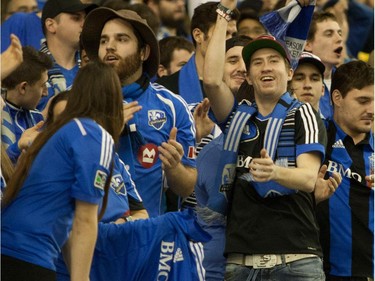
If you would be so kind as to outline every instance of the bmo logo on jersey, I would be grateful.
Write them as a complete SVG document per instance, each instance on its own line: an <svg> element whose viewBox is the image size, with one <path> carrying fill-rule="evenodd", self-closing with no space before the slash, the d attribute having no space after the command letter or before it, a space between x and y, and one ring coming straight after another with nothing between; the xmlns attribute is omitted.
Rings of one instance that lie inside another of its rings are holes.
<svg viewBox="0 0 375 281"><path fill-rule="evenodd" d="M352 179L353 179L359 182L362 182L362 176L359 174L354 172L349 168L345 169L345 168L342 164L329 160L327 171L330 172L338 172L342 177L346 177Z"/></svg>
<svg viewBox="0 0 375 281"><path fill-rule="evenodd" d="M137 154L137 158L139 162L143 167L147 169L152 167L156 162L158 157L158 149L156 145L151 143L149 143L140 147Z"/></svg>
<svg viewBox="0 0 375 281"><path fill-rule="evenodd" d="M171 270L171 266L173 261L174 247L174 242L161 241L160 255L159 262L157 279L158 281L160 280L167 281Z"/></svg>
<svg viewBox="0 0 375 281"><path fill-rule="evenodd" d="M149 110L148 113L148 124L158 130L159 130L162 128L166 121L167 120L165 112L160 110Z"/></svg>

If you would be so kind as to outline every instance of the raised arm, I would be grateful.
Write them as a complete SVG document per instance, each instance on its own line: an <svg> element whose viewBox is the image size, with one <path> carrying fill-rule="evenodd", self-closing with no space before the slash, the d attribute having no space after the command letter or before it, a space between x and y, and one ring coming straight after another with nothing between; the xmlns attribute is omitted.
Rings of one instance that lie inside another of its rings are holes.
<svg viewBox="0 0 375 281"><path fill-rule="evenodd" d="M234 97L228 86L224 83L223 78L225 59L225 50L226 34L228 26L228 21L222 16L218 14L216 24L213 31L211 39L210 38L205 57L203 80L205 92L210 101L212 109L218 122L223 122L231 112L234 102ZM219 3L226 8L231 10L235 9L237 2L236 0L223 0Z"/></svg>

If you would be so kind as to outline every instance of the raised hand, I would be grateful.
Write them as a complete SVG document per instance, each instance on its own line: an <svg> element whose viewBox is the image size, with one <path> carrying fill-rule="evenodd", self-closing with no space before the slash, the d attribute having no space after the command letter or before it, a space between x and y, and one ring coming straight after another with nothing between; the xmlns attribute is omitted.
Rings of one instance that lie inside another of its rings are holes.
<svg viewBox="0 0 375 281"><path fill-rule="evenodd" d="M369 175L365 177L365 178L367 182L368 187L373 188L374 188L374 175Z"/></svg>
<svg viewBox="0 0 375 281"><path fill-rule="evenodd" d="M316 202L318 203L327 199L332 196L340 184L342 180L341 176L338 172L333 172L331 177L330 177L326 180L324 177L327 170L327 165L322 165L319 171L316 183L315 185L314 194Z"/></svg>
<svg viewBox="0 0 375 281"><path fill-rule="evenodd" d="M161 146L158 147L159 155L159 157L162 162L162 166L163 170L173 169L173 168L177 167L178 163L179 165L184 154L184 151L182 145L176 141L177 132L177 128L175 127L174 126L170 132L170 134L168 142L162 142Z"/></svg>
<svg viewBox="0 0 375 281"><path fill-rule="evenodd" d="M276 166L273 161L268 154L267 150L263 148L260 153L261 158L253 158L249 166L249 171L252 175L254 179L254 181L260 182L264 182L269 181L275 178L276 168Z"/></svg>
<svg viewBox="0 0 375 281"><path fill-rule="evenodd" d="M18 142L18 146L21 151L23 150L27 150L27 149L38 135L39 135L40 131L44 124L44 121L41 121L34 126L24 131L21 136Z"/></svg>
<svg viewBox="0 0 375 281"><path fill-rule="evenodd" d="M23 60L23 56L22 47L19 39L16 35L12 34L10 36L11 40L11 44L10 45L1 55L1 80L2 80L11 73L21 64Z"/></svg>
<svg viewBox="0 0 375 281"><path fill-rule="evenodd" d="M210 103L209 101L206 97L202 102L197 105L194 111L193 116L195 121L196 135L196 142L199 143L203 137L207 136L212 130L215 124L214 123L208 116L208 114L210 107Z"/></svg>
<svg viewBox="0 0 375 281"><path fill-rule="evenodd" d="M125 103L123 104L124 120L124 124L128 124L126 123L133 118L135 113L141 110L142 108L142 106L139 106L137 101L133 101L129 103Z"/></svg>

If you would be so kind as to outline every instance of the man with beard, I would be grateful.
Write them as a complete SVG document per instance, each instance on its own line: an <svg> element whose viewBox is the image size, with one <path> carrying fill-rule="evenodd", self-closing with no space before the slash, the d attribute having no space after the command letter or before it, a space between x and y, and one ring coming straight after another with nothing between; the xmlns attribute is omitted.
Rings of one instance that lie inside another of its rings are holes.
<svg viewBox="0 0 375 281"><path fill-rule="evenodd" d="M115 11L105 7L97 9L88 15L82 30L82 43L90 60L99 59L113 66L119 75L123 88L123 98L125 105L134 115L125 128L120 141L119 152L120 158L127 164L145 205L150 217L154 217L164 212L161 202L163 191L163 175L167 181L170 188L177 194L181 196L188 196L193 190L197 175L195 165L195 130L192 116L185 102L180 98L159 85L150 84L150 78L156 74L159 63L159 48L156 37L144 19L140 18L135 12L127 10Z"/></svg>
<svg viewBox="0 0 375 281"><path fill-rule="evenodd" d="M186 11L185 4L185 0L149 0L145 2L159 18L161 23L159 31L157 35L157 39L160 40L166 37L173 36L181 36L186 38L190 37L184 28L184 22L187 16Z"/></svg>
<svg viewBox="0 0 375 281"><path fill-rule="evenodd" d="M332 78L331 94L334 112L333 120L328 123L328 140L325 161L328 167L328 173L339 172L343 178L339 187L329 200L324 201L317 206L317 217L320 229L320 240L322 245L324 258L324 268L327 280L331 281L354 280L373 280L374 274L374 172L374 137L373 133L374 103L374 68L361 61L353 61L338 67Z"/></svg>

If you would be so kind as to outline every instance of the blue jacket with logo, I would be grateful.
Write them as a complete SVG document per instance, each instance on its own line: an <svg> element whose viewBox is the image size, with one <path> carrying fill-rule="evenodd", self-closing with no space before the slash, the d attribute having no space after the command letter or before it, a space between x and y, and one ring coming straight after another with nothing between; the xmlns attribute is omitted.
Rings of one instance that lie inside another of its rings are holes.
<svg viewBox="0 0 375 281"><path fill-rule="evenodd" d="M142 106L142 110L134 114L134 118L128 122L127 129L120 139L119 154L121 159L129 166L129 170L140 194L143 200L144 205L148 212L150 217L154 217L163 213L161 202L163 187L163 174L158 153L158 148L163 142L167 142L172 128L177 126L177 140L183 147L184 151L184 155L181 161L183 165L194 167L196 166L195 159L195 129L193 117L185 101L162 86L156 84L150 83L148 78L143 77L135 83L123 87L123 93L124 103L136 101Z"/></svg>

